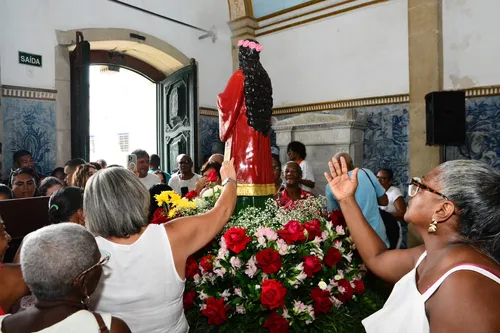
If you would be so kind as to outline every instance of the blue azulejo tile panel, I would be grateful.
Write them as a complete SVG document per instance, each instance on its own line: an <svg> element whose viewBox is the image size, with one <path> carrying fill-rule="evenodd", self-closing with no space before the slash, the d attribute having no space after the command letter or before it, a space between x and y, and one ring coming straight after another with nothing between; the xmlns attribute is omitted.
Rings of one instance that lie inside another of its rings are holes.
<svg viewBox="0 0 500 333"><path fill-rule="evenodd" d="M199 129L200 147L201 157L202 161L216 151L219 151L222 144L219 138L219 121L218 117L199 115Z"/></svg>
<svg viewBox="0 0 500 333"><path fill-rule="evenodd" d="M400 188L406 194L409 177L409 104L394 104L390 105L375 106L357 109L358 112L366 118L367 122L364 138L364 167L376 172L381 168L388 168L392 170L394 174L393 184Z"/></svg>
<svg viewBox="0 0 500 333"><path fill-rule="evenodd" d="M489 96L491 97L473 98L466 100L466 143L459 147L447 147L447 160L460 159L471 159L480 160L496 168L500 169L500 96Z"/></svg>
<svg viewBox="0 0 500 333"><path fill-rule="evenodd" d="M24 149L31 152L36 165L37 171L42 174L48 174L56 167L56 132L55 101L45 101L7 97L2 97L3 123L3 130L2 137L4 157L4 172L13 166L12 156L15 151Z"/></svg>

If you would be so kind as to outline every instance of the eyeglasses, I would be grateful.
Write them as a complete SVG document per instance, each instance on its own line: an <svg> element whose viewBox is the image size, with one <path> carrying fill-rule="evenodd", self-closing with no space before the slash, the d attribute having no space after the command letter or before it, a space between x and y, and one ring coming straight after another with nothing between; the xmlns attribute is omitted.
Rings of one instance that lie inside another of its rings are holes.
<svg viewBox="0 0 500 333"><path fill-rule="evenodd" d="M91 271L100 266L103 266L107 264L111 256L112 255L103 250L101 250L101 259L95 264L78 275L74 280L75 281L77 281L78 280Z"/></svg>
<svg viewBox="0 0 500 333"><path fill-rule="evenodd" d="M422 183L422 179L415 177L410 181L408 189L408 194L410 197L414 197L419 191L420 189L425 190L440 196L446 200L449 200L449 198L437 191L433 189Z"/></svg>

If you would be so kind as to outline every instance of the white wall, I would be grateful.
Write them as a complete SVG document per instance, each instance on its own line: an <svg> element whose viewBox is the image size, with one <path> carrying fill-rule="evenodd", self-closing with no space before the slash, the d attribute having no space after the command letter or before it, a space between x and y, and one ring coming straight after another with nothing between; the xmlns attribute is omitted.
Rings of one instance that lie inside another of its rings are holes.
<svg viewBox="0 0 500 333"><path fill-rule="evenodd" d="M407 0L392 0L388 2L351 11L290 29L257 38L263 45L262 61L273 82L275 107L299 104L398 94L409 94L408 47L408 29Z"/></svg>
<svg viewBox="0 0 500 333"><path fill-rule="evenodd" d="M498 63L500 56L500 42L499 38L500 24L498 17L500 10L500 0L443 0L443 38L444 70L443 83L445 89L461 89L476 86L500 85L500 67Z"/></svg>
<svg viewBox="0 0 500 333"><path fill-rule="evenodd" d="M217 94L223 90L232 69L232 62L229 38L230 34L227 24L229 17L227 1L217 0L125 0L125 2L207 29L215 25L218 31L219 39L214 45L209 38L199 42L198 38L202 33L132 9L121 6L107 0L24 0L20 1L2 0L0 4L0 54L1 84L50 89L55 89L55 74L54 53L56 42L55 30L64 30L105 27L130 29L149 34L166 41L184 53L187 57L196 59L199 64L199 88L200 106L215 106ZM43 68L38 68L18 64L18 51L43 55Z"/></svg>

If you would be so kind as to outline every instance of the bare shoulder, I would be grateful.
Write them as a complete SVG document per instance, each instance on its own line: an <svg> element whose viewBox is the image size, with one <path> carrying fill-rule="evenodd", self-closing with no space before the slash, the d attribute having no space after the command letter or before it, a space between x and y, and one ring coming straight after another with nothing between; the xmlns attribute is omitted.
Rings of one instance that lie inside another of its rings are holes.
<svg viewBox="0 0 500 333"><path fill-rule="evenodd" d="M127 324L121 319L116 317L112 317L111 328L110 332L113 333L130 333L131 331Z"/></svg>
<svg viewBox="0 0 500 333"><path fill-rule="evenodd" d="M498 309L500 306L500 284L496 281L477 272L469 270L461 270L455 272L448 276L435 293L426 303L426 308L428 315L432 332L472 332L479 333L500 332L500 316L498 316Z"/></svg>

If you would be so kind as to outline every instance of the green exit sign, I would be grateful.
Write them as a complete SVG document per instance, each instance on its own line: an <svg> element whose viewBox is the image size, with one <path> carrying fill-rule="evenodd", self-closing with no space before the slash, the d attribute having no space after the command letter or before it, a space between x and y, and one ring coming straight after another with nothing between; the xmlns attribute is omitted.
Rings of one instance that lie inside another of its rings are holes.
<svg viewBox="0 0 500 333"><path fill-rule="evenodd" d="M42 67L42 56L40 55L32 54L24 52L19 51L19 63L38 67Z"/></svg>

